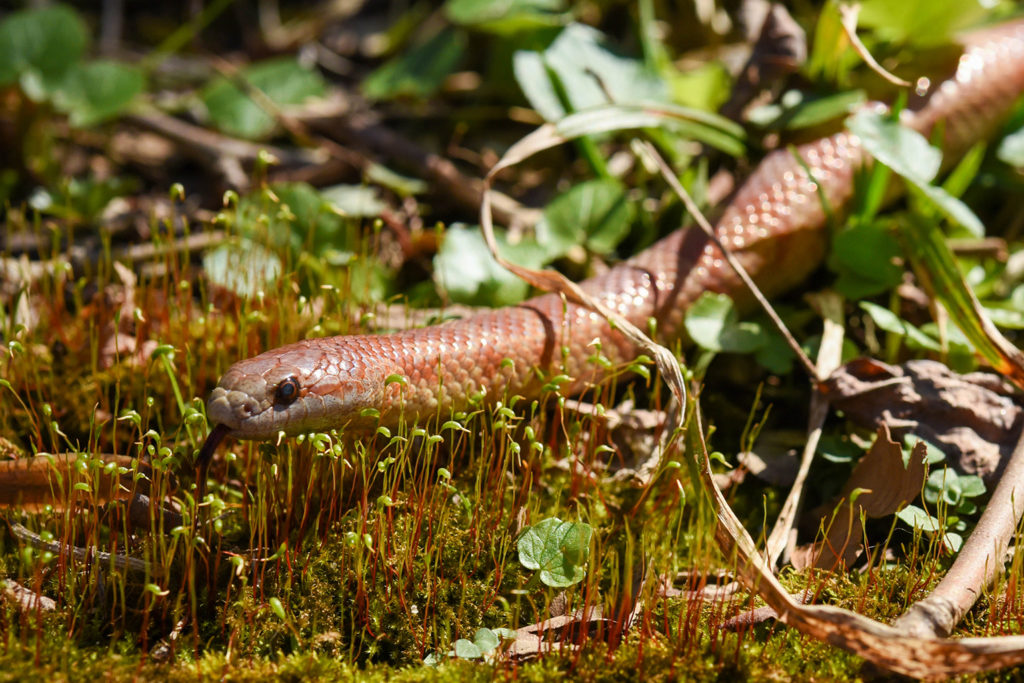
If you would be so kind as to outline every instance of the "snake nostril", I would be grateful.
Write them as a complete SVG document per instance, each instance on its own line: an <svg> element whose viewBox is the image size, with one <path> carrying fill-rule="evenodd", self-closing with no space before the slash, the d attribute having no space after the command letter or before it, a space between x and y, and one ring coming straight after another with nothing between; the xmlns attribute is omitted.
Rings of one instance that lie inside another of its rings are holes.
<svg viewBox="0 0 1024 683"><path fill-rule="evenodd" d="M252 400L244 400L240 405L240 412L246 417L250 417L256 413L258 408L256 402Z"/></svg>

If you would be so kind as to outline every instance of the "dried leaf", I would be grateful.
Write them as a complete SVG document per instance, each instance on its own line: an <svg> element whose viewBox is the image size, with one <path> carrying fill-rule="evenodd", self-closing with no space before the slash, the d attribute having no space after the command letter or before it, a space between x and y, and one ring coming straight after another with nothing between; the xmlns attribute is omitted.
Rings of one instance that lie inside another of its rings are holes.
<svg viewBox="0 0 1024 683"><path fill-rule="evenodd" d="M925 461L926 450L923 443L918 442L913 449L908 462L904 467L901 445L891 439L887 426L883 425L878 428L876 439L871 448L854 469L833 509L835 514L822 520L827 529L825 539L815 543L810 553L802 557L800 561L810 561L815 567L829 569L849 566L856 558L860 545L857 538L861 531L860 522L862 516L877 518L892 514L920 494L927 472ZM805 567L798 565L794 556L794 564L799 569Z"/></svg>
<svg viewBox="0 0 1024 683"><path fill-rule="evenodd" d="M869 359L857 359L840 368L821 387L832 405L860 424L873 427L886 423L898 441L906 434L912 434L936 446L946 454L948 462L959 472L978 475L990 482L1001 472L1017 441L1023 424L1020 406L1014 401L1012 388L997 376L984 373L957 374L935 361L919 360L896 366Z"/></svg>
<svg viewBox="0 0 1024 683"><path fill-rule="evenodd" d="M768 606L763 606L745 611L727 620L723 624L723 628L730 630L739 630L749 628L773 619L778 619L779 615L777 611L773 608ZM790 596L797 602L803 604L809 602L813 596L812 590L805 590L800 593Z"/></svg>
<svg viewBox="0 0 1024 683"><path fill-rule="evenodd" d="M743 451L738 454L738 460L752 475L774 486L789 486L793 484L800 467L799 450L807 439L803 431L789 430L765 431L759 435L754 451Z"/></svg>

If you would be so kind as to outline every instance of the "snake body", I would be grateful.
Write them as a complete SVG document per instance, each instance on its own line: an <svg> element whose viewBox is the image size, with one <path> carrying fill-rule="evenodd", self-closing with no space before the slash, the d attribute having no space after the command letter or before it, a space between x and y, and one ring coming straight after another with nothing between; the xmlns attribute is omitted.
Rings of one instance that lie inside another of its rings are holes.
<svg viewBox="0 0 1024 683"><path fill-rule="evenodd" d="M606 376L608 364L592 361L598 350L612 365L632 360L636 350L599 315L549 293L517 305L430 327L380 335L356 335L311 339L284 346L231 365L211 394L207 405L210 422L218 424L217 441L225 435L258 440L341 427L360 428L406 420L444 419L469 405L471 395L492 402L511 395L538 396L545 375L564 374L571 378L561 389L574 393ZM825 204L835 210L844 206L853 194L853 175L867 158L856 135L844 132L768 155L725 207L715 227L720 240L731 249L766 296L778 294L802 281L823 259L827 242ZM718 250L700 230L683 228L602 275L581 283L581 288L643 329L654 318L661 340L680 338L685 311L704 292L725 293L742 305L749 296ZM902 115L903 123L927 135L941 125L948 157L991 134L1024 89L1024 20L969 34L954 74L911 102Z"/></svg>

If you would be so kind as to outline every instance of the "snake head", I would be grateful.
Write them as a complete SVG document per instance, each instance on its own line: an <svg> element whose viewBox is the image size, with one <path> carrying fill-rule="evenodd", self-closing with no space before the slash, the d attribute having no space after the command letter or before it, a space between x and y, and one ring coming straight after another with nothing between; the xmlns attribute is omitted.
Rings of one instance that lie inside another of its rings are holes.
<svg viewBox="0 0 1024 683"><path fill-rule="evenodd" d="M380 406L385 390L386 360L357 348L363 343L356 336L324 339L312 339L286 346L236 363L227 370L208 399L207 411L210 422L225 426L231 436L241 439L264 440L273 438L282 432L289 435L340 428L360 419L364 408Z"/></svg>

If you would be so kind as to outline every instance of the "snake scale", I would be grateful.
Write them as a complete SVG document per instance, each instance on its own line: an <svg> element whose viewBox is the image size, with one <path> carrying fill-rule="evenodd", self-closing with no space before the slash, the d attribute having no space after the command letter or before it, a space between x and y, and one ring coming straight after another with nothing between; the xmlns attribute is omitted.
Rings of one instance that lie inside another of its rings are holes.
<svg viewBox="0 0 1024 683"><path fill-rule="evenodd" d="M535 397L544 385L538 375L562 373L572 378L562 389L570 393L602 379L606 370L590 361L596 340L612 364L631 360L636 351L597 314L547 293L518 305L485 312L445 324L387 334L342 336L308 339L232 364L208 399L208 417L216 426L203 449L207 457L225 435L256 440L343 427L353 429L447 416L466 407L473 392L493 402L508 394ZM832 208L842 207L852 197L854 173L867 159L857 136L842 132L790 149L768 154L723 209L714 228L767 296L777 295L799 283L822 262L828 238L822 199ZM900 122L928 136L941 123L946 154L952 157L993 133L1024 89L1024 21L1020 20L968 34L953 74L912 99ZM580 284L585 291L642 328L654 317L661 340L679 338L686 309L704 292L722 292L742 302L749 296L720 253L698 229L683 228L603 274Z"/></svg>

